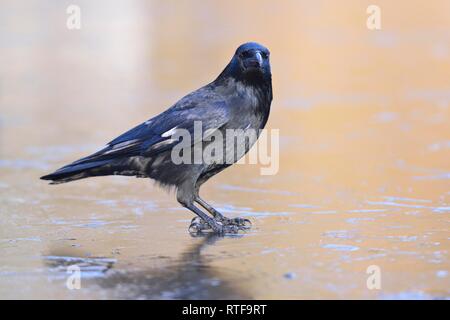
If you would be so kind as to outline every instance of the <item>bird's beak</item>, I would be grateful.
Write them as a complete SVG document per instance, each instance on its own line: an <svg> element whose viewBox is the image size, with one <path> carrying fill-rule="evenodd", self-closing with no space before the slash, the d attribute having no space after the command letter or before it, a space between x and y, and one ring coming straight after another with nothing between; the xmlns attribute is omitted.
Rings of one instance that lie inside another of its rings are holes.
<svg viewBox="0 0 450 320"><path fill-rule="evenodd" d="M244 62L246 69L257 69L261 67L263 62L263 58L262 57L261 52L257 51L254 54L254 56L245 60Z"/></svg>
<svg viewBox="0 0 450 320"><path fill-rule="evenodd" d="M262 57L261 52L257 51L255 55L256 58L258 62L259 66L261 66L263 62L263 58Z"/></svg>

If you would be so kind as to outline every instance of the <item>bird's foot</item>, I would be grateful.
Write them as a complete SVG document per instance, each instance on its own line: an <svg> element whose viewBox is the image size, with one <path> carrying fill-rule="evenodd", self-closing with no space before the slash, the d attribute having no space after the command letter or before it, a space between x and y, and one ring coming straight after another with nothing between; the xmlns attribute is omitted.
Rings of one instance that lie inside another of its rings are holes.
<svg viewBox="0 0 450 320"><path fill-rule="evenodd" d="M234 218L232 219L223 217L222 219L213 220L209 222L209 223L199 217L194 217L191 221L191 223L188 230L191 234L195 234L207 232L212 232L220 234L236 234L240 231L245 231L251 228L251 223L248 219L238 218Z"/></svg>
<svg viewBox="0 0 450 320"><path fill-rule="evenodd" d="M199 217L194 217L191 221L191 223L188 229L188 231L192 234L207 232L211 232L213 230L209 224L204 220Z"/></svg>
<svg viewBox="0 0 450 320"><path fill-rule="evenodd" d="M222 217L221 221L223 225L230 226L236 226L242 230L247 230L251 228L252 224L250 220L248 219L243 218L239 217L233 218Z"/></svg>

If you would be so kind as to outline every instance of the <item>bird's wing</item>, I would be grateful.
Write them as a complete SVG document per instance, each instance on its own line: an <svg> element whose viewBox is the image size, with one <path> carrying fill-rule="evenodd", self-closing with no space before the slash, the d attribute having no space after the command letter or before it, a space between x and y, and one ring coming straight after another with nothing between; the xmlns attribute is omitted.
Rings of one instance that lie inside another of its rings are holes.
<svg viewBox="0 0 450 320"><path fill-rule="evenodd" d="M172 134L177 130L182 129L186 129L193 137L194 126L196 121L201 121L202 132L210 134L227 123L228 119L227 104L223 97L214 93L210 88L204 87L184 97L173 106L164 112L153 118L131 129L108 143L106 147L88 157L78 160L73 164L95 161L111 159L119 157L127 157L143 155L150 156L162 152L171 148L180 141L171 139ZM192 143L197 142L193 140Z"/></svg>

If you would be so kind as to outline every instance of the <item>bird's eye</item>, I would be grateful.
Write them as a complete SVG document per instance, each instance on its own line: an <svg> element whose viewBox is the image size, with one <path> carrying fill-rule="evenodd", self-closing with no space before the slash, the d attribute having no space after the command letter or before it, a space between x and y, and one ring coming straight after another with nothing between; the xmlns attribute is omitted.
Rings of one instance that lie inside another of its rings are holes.
<svg viewBox="0 0 450 320"><path fill-rule="evenodd" d="M265 52L261 52L261 54L263 58L263 59L267 59L269 57L269 53Z"/></svg>
<svg viewBox="0 0 450 320"><path fill-rule="evenodd" d="M244 58L250 58L252 55L253 54L249 51L244 51L241 53L241 57Z"/></svg>

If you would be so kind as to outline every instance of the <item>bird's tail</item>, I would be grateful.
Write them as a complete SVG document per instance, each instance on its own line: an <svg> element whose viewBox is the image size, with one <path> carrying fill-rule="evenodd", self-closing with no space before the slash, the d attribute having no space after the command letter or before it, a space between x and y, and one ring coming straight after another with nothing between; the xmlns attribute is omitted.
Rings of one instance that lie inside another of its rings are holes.
<svg viewBox="0 0 450 320"><path fill-rule="evenodd" d="M65 166L57 170L53 173L43 176L39 179L47 180L51 180L51 184L57 184L64 183L85 178L95 176L107 175L111 174L110 160L100 160L98 161L94 161L84 162L80 163L77 161L71 164Z"/></svg>
<svg viewBox="0 0 450 320"><path fill-rule="evenodd" d="M127 144L119 148L115 145L109 145L93 154L78 160L57 170L53 173L40 178L44 180L52 180L51 184L55 184L64 183L89 177L111 175L120 175L146 177L145 168L150 158L145 161L136 156L138 154L135 148L135 144Z"/></svg>

